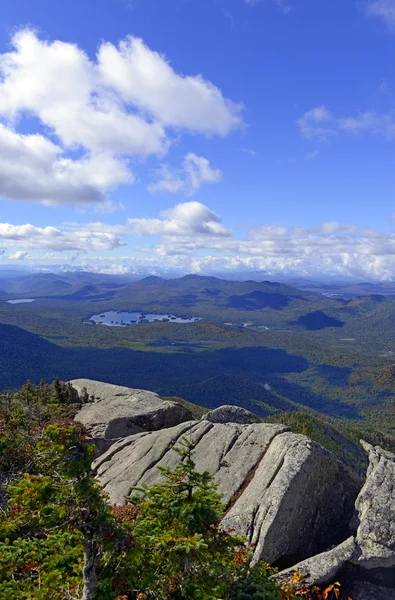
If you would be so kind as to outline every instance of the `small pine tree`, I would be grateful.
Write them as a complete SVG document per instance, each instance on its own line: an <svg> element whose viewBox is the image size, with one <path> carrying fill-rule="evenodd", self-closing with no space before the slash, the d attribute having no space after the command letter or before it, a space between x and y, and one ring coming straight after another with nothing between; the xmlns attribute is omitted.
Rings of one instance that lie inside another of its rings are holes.
<svg viewBox="0 0 395 600"><path fill-rule="evenodd" d="M129 532L132 542L125 554L125 559L118 562L116 578L120 594L126 594L134 589L151 599L185 600L190 599L211 600L220 599L233 600L237 599L278 600L281 594L273 581L269 580L270 568L266 565L250 568L250 552L243 539L223 530L220 524L223 507L211 475L207 472L201 473L196 471L193 456L193 444L185 438L175 449L181 460L175 469L161 468L164 480L149 489L145 487L129 498L130 504L123 508L116 509L115 514Z"/></svg>
<svg viewBox="0 0 395 600"><path fill-rule="evenodd" d="M81 402L82 403L84 404L90 402L90 397L86 387L83 387L80 398Z"/></svg>
<svg viewBox="0 0 395 600"><path fill-rule="evenodd" d="M250 551L242 538L222 529L220 523L223 507L210 473L197 473L193 457L193 445L186 439L175 450L180 454L180 462L174 470L162 468L163 481L148 489L135 490L126 506L111 508L91 471L92 447L84 441L84 435L78 427L51 425L39 433L39 438L30 449L30 463L24 463L29 470L8 485L8 505L0 513L0 600L23 600L30 598L37 600L109 600L124 596L131 600L146 598L150 600L280 600L280 590L269 578L271 571L267 565L250 568Z"/></svg>
<svg viewBox="0 0 395 600"><path fill-rule="evenodd" d="M33 384L32 384L30 380L28 380L21 388L19 393L24 400L27 407L31 404L35 397L35 388Z"/></svg>
<svg viewBox="0 0 395 600"><path fill-rule="evenodd" d="M10 485L9 512L0 523L0 579L9 596L3 597L64 600L66 588L81 589L81 600L93 600L97 597L98 566L103 550L106 531L111 529L114 519L97 482L91 476L90 467L93 447L84 442L77 427L63 428L52 424L45 431L42 439L37 445L35 455L37 475L26 474ZM14 578L3 581L2 577L13 562ZM69 576L62 586L57 574ZM32 577L32 564L41 577ZM64 564L64 574L61 568Z"/></svg>
<svg viewBox="0 0 395 600"><path fill-rule="evenodd" d="M64 403L64 394L62 385L60 379L56 377L53 383L54 398L55 402L60 403L60 404Z"/></svg>

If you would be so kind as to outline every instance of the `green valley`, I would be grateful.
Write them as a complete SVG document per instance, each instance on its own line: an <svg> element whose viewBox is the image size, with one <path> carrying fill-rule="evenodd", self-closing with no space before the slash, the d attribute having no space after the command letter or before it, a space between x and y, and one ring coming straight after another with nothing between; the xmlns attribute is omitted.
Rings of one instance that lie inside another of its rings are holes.
<svg viewBox="0 0 395 600"><path fill-rule="evenodd" d="M392 362L395 345L392 334L395 317L395 302L391 296L372 296L337 299L274 282L232 281L192 275L173 280L151 277L132 282L104 276L35 274L28 277L24 294L24 278L3 285L7 297L35 299L31 303L12 304L2 300L0 307L2 369L0 383L1 389L18 387L28 378L35 382L40 379L88 377L119 384L153 390L167 396L177 396L207 408L227 403L242 405L263 417L286 412L301 411L331 419L344 419L352 425L378 428L389 435L395 435L395 369ZM110 310L165 314L202 319L194 323L148 322L121 327L87 323L91 316Z"/></svg>

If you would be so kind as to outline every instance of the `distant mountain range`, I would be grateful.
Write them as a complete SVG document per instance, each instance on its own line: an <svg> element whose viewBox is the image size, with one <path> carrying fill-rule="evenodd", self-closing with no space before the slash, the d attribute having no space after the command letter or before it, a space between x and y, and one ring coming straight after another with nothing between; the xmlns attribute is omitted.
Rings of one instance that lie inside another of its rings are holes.
<svg viewBox="0 0 395 600"><path fill-rule="evenodd" d="M377 294L329 297L326 292L294 287L282 282L226 280L211 276L188 275L172 280L152 275L136 281L122 276L82 272L7 274L2 270L0 278L0 389L17 387L29 378L36 382L42 377L48 381L57 376L66 379L84 377L156 391L163 395L178 396L202 406L210 407L231 403L241 405L265 417L283 412L305 411L322 416L378 425L389 434L395 433L395 373L392 366L395 356L395 300L391 295ZM201 318L196 323L155 322L125 327L88 326L84 323L92 316L113 310ZM34 298L34 302L27 304L7 304L8 299Z"/></svg>
<svg viewBox="0 0 395 600"><path fill-rule="evenodd" d="M176 279L164 279L153 275L133 282L122 276L81 272L49 273L37 273L6 277L3 272L0 276L0 300L19 298L49 299L71 302L95 302L101 310L138 311L193 316L223 324L288 329L301 329L312 331L344 329L344 338L360 338L367 328L374 326L371 336L372 342L376 341L378 333L388 334L395 321L395 283L393 296L389 293L392 289L390 284L354 284L348 287L337 287L338 292L324 292L316 290L326 289L322 285L310 283L310 289L300 289L280 282L245 280L247 281L225 280L210 276L187 275ZM372 293L378 289L386 293Z"/></svg>
<svg viewBox="0 0 395 600"><path fill-rule="evenodd" d="M390 282L374 281L363 281L353 277L327 276L317 277L313 279L292 275L286 275L279 273L270 273L263 271L229 271L219 272L201 276L231 281L251 281L260 282L269 280L285 284L289 286L318 293L337 294L347 298L355 296L374 294L389 295L395 295L395 281ZM108 282L114 281L128 283L150 277L153 272L158 279L179 279L186 275L178 271L166 270L159 267L145 268L137 268L135 273L128 273L121 275L113 275L102 273L90 272L83 268L70 265L57 265L50 269L46 266L37 267L30 270L25 267L13 268L0 264L0 289L3 290L10 285L9 280L18 279L21 285L25 279L34 282L36 275L38 282L44 281L43 275L51 280L54 275L63 281L72 285ZM15 283L15 290L20 287Z"/></svg>

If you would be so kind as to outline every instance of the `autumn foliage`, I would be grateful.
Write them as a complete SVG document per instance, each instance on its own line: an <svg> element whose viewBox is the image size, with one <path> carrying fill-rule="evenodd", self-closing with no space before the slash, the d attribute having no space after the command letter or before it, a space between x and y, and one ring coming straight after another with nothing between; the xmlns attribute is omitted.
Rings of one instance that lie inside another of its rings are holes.
<svg viewBox="0 0 395 600"><path fill-rule="evenodd" d="M323 588L316 586L309 587L304 584L302 576L296 569L290 581L283 585L281 589L281 600L338 600L341 595L341 586L339 582L333 583ZM349 596L346 600L352 600Z"/></svg>
<svg viewBox="0 0 395 600"><path fill-rule="evenodd" d="M282 590L271 577L275 571L263 562L253 567L250 563L252 549L243 538L223 529L219 523L224 509L210 474L196 472L193 456L193 446L186 438L175 449L180 459L176 469L162 468L162 481L150 488L132 489L123 506L110 506L103 491L91 472L92 446L86 443L84 431L71 422L72 414L67 412L70 405L64 400L63 391L75 402L75 397L67 386L42 387L44 398L40 404L40 390L27 385L15 398L3 397L0 414L0 470L3 474L0 508L0 600L190 600L334 600L340 598L340 586L336 583L322 590L317 587L308 590L297 574Z"/></svg>

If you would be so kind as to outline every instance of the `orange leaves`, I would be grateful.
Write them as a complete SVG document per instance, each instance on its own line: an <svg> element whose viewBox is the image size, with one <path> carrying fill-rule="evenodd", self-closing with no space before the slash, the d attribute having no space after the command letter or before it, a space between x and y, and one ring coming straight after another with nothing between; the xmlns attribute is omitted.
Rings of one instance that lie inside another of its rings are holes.
<svg viewBox="0 0 395 600"><path fill-rule="evenodd" d="M323 590L316 586L313 587L311 591L316 594L316 600L331 600L338 599L340 595L340 583L336 582L328 586Z"/></svg>
<svg viewBox="0 0 395 600"><path fill-rule="evenodd" d="M340 585L337 581L335 583L328 586L323 592L323 600L327 600L330 596L329 595L331 592L337 600L338 599L340 595Z"/></svg>
<svg viewBox="0 0 395 600"><path fill-rule="evenodd" d="M303 578L302 574L295 570L293 574L290 582L283 585L281 591L281 596L282 600L292 600L296 599L311 600L337 600L340 596L340 583L336 582L327 586L324 590L318 586L309 587L303 583ZM348 600L352 600L350 597Z"/></svg>
<svg viewBox="0 0 395 600"><path fill-rule="evenodd" d="M293 584L297 584L301 583L303 578L302 574L295 570L292 577L291 581Z"/></svg>
<svg viewBox="0 0 395 600"><path fill-rule="evenodd" d="M242 550L235 552L235 557L234 559L236 564L238 565L242 565L244 562L246 553L245 550Z"/></svg>

